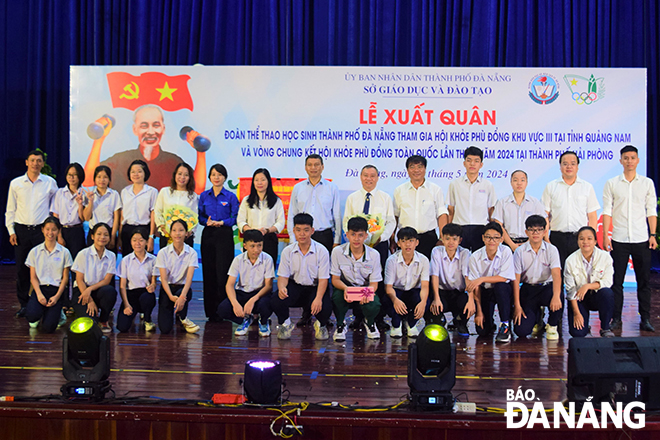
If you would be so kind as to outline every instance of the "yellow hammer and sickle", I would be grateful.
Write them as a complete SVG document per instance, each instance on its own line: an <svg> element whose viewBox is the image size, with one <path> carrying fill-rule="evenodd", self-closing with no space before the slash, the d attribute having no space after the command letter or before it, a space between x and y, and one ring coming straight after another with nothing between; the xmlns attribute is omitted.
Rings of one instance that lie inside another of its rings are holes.
<svg viewBox="0 0 660 440"><path fill-rule="evenodd" d="M124 91L129 92L129 95L125 94L121 94L119 98L122 99L122 98L131 100L134 99L138 99L139 97L139 87L135 82L131 82L131 83L126 85L123 89ZM131 85L133 86L135 87L131 87Z"/></svg>

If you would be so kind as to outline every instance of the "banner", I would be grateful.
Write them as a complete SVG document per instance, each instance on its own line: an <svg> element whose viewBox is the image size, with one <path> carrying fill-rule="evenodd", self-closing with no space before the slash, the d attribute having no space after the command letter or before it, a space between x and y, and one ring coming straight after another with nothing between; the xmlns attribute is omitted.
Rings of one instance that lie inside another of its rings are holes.
<svg viewBox="0 0 660 440"><path fill-rule="evenodd" d="M646 69L558 68L332 67L204 67L141 66L105 67L72 66L71 71L71 158L92 171L100 162L113 165L113 188L119 189L128 184L126 168L133 158L148 158L152 174L150 184L161 187L169 184L174 164L186 160L195 170L199 191L211 185L205 175L213 163L223 163L229 171L227 186L235 191L241 178L251 178L254 169L266 166L273 177L282 180L306 178L304 159L309 153L321 154L326 165L322 177L332 179L339 187L343 203L347 195L360 188L359 171L366 164L376 165L380 175L379 188L391 194L394 188L407 180L405 159L415 153L428 158L427 178L441 186L446 195L450 181L464 174L462 151L473 144L484 150L483 177L493 182L499 199L511 193L510 175L519 168L529 175L528 193L540 199L546 183L560 177L558 158L566 150L576 151L580 159L578 176L592 183L602 205L602 190L606 180L622 172L618 150L628 143L640 149L640 175L646 171ZM161 121L142 121L134 111L145 104L158 106L163 116Z"/></svg>

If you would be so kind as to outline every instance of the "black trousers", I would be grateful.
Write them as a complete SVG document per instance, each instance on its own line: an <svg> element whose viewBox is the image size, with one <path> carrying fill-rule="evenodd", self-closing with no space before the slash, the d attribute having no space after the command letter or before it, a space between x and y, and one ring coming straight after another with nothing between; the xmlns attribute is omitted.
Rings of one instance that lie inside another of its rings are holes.
<svg viewBox="0 0 660 440"><path fill-rule="evenodd" d="M550 242L557 248L559 252L562 271L562 281L563 279L563 269L567 258L574 252L579 249L577 242L577 234L572 232L567 232L551 231L550 236Z"/></svg>
<svg viewBox="0 0 660 440"><path fill-rule="evenodd" d="M168 334L172 331L174 324L174 308L175 304L169 297L161 285L159 298L158 323L161 333L162 334ZM189 304L193 296L192 287L187 294L185 307L176 314L181 320L186 319ZM171 293L175 296L179 296L184 286L184 285L169 284Z"/></svg>
<svg viewBox="0 0 660 440"><path fill-rule="evenodd" d="M100 311L98 319L99 322L107 322L109 319L110 313L116 303L117 293L115 289L112 285L107 285L99 288L91 293L91 297L94 301ZM77 317L90 316L96 319L95 316L88 315L87 310L87 305L78 302L81 293L78 287L75 287L73 291L72 304Z"/></svg>
<svg viewBox="0 0 660 440"><path fill-rule="evenodd" d="M17 296L21 307L26 307L29 299L30 281L30 269L24 264L31 249L44 242L44 237L41 229L41 225L29 226L19 224L15 224L15 231L17 239L17 246L15 246L15 258L17 273L16 286Z"/></svg>
<svg viewBox="0 0 660 440"><path fill-rule="evenodd" d="M287 286L288 297L284 299L280 299L277 292L273 293L271 299L271 308L277 316L279 324L283 324L289 316L289 308L294 307L302 307L307 310L311 310L311 306L316 296L317 290L317 286L304 286L298 284L291 278ZM316 315L317 319L322 326L326 325L332 313L332 303L330 295L326 292L323 297L322 302L322 310Z"/></svg>
<svg viewBox="0 0 660 440"><path fill-rule="evenodd" d="M323 245L328 251L331 255L333 249L334 241L334 234L331 228L320 231L315 231L311 238L316 241Z"/></svg>
<svg viewBox="0 0 660 440"><path fill-rule="evenodd" d="M430 261L433 248L437 245L438 237L435 228L431 230L426 232L419 235L419 243L416 249L416 251L426 256Z"/></svg>
<svg viewBox="0 0 660 440"><path fill-rule="evenodd" d="M439 289L439 295L443 308L443 313L451 312L455 321L464 321L467 325L467 315L464 311L468 301L469 297L467 293L458 289L448 290ZM433 300L433 296L430 292L427 307L431 308L430 305ZM427 313L429 317L428 321L433 319L430 309Z"/></svg>
<svg viewBox="0 0 660 440"><path fill-rule="evenodd" d="M150 225L133 225L125 224L122 226L121 235L120 233L122 248L122 256L126 256L133 252L133 249L131 243L131 239L133 232L138 228L144 228L147 234L151 233L150 232Z"/></svg>
<svg viewBox="0 0 660 440"><path fill-rule="evenodd" d="M124 310L126 304L122 302L121 309L118 314L116 327L119 332L127 332L131 327L136 314L140 313L144 313L146 322L152 322L152 312L156 305L155 293L149 293L146 288L139 288L135 289L127 289L127 298L133 312L131 315L125 315Z"/></svg>
<svg viewBox="0 0 660 440"><path fill-rule="evenodd" d="M612 289L614 293L614 319L621 319L622 309L624 300L623 291L623 284L629 258L632 256L634 270L637 286L637 294L640 314L642 319L650 319L651 301L650 274L652 251L649 247L649 242L635 243L624 243L612 241L612 250L610 254L613 260L614 273Z"/></svg>
<svg viewBox="0 0 660 440"><path fill-rule="evenodd" d="M258 314L260 317L260 323L266 325L272 312L271 307L271 292L263 296L256 301L251 314ZM240 325L245 317L237 317L233 311L233 307L229 299L227 298L218 306L217 315L221 320L229 320ZM240 290L235 290L237 300L241 306L245 306L246 303L259 292L260 289L251 292L247 292Z"/></svg>
<svg viewBox="0 0 660 440"><path fill-rule="evenodd" d="M227 298L226 291L226 285L228 277L228 271L233 260L234 256L234 247L233 228L228 226L212 227L206 227L203 229L201 242L201 252L203 275L203 288L204 308L206 316L210 318L215 316L218 306L223 300Z"/></svg>
<svg viewBox="0 0 660 440"><path fill-rule="evenodd" d="M72 227L63 227L62 232L62 236L65 242L65 246L69 251L73 260L74 260L80 251L86 247L84 232L82 225L78 226Z"/></svg>
<svg viewBox="0 0 660 440"><path fill-rule="evenodd" d="M47 333L53 333L57 328L59 321L63 304L63 294L54 306L48 307L41 304L38 300L36 293L35 292L29 299L26 309L26 316L28 323L37 322L43 318L42 325L42 329ZM56 286L41 285L40 288L43 295L48 300L56 294L59 288Z"/></svg>
<svg viewBox="0 0 660 440"><path fill-rule="evenodd" d="M461 225L462 231L462 237L461 246L473 252L479 249L484 246L483 240L483 236L484 230L485 225Z"/></svg>
<svg viewBox="0 0 660 440"><path fill-rule="evenodd" d="M523 283L520 289L520 304L526 317L521 317L521 323L514 326L514 331L519 337L523 338L532 333L533 328L536 323L542 307L549 307L553 296L553 282L546 285L532 285ZM563 313L563 308L553 312L549 311L548 325L557 326ZM560 291L560 298L562 307L564 303L564 296Z"/></svg>

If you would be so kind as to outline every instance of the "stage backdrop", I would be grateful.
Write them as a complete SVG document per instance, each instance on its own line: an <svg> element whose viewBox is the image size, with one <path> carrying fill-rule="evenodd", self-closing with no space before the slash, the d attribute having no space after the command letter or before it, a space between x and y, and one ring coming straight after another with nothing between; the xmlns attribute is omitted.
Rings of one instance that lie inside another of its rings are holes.
<svg viewBox="0 0 660 440"><path fill-rule="evenodd" d="M141 66L105 67L72 66L71 71L70 159L90 167L99 163L121 164L118 158L138 154L139 137L145 135L133 124L134 110L144 104L157 104L164 112L164 131L157 133L161 151L173 153L204 175L212 163L223 163L229 171L228 186L235 191L240 178L250 177L256 168L265 167L277 178L305 178L304 156L316 152L325 158L324 177L331 179L340 187L342 200L359 186L359 169L366 164L375 164L380 172L379 188L389 193L406 180L405 158L416 153L428 158L427 178L440 185L446 194L450 181L464 174L462 151L472 144L485 150L483 176L494 183L499 198L510 194L510 173L519 168L529 173L528 193L540 198L546 183L560 176L558 158L564 150L575 150L581 159L579 176L592 183L602 204L602 189L607 179L620 173L619 148L630 143L640 148L640 172L646 171L646 69L561 68L323 67L202 67ZM152 174L170 177L172 169L152 169ZM125 176L126 169L114 169L115 175Z"/></svg>

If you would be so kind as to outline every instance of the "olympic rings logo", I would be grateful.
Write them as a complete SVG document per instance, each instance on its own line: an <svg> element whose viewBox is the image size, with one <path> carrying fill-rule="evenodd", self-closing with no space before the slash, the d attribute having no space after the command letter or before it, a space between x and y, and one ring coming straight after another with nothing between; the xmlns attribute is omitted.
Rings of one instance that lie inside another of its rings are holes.
<svg viewBox="0 0 660 440"><path fill-rule="evenodd" d="M594 92L589 93L585 92L580 93L576 92L572 92L572 98L576 103L580 105L584 104L589 105L597 100L598 98L597 94Z"/></svg>

